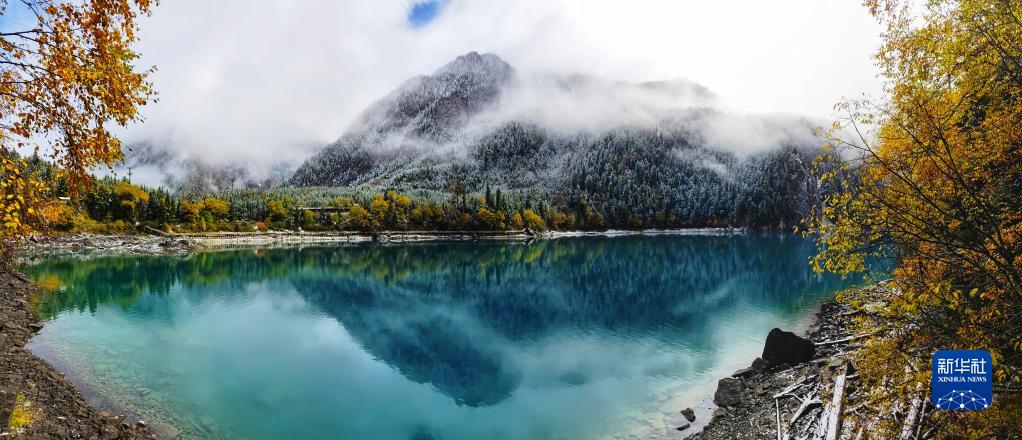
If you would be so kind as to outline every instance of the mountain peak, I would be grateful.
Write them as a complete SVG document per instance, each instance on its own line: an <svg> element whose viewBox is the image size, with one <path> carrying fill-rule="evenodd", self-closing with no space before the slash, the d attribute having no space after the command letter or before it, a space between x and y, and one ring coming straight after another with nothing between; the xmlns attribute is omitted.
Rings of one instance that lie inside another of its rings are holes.
<svg viewBox="0 0 1022 440"><path fill-rule="evenodd" d="M490 53L480 54L477 52L473 51L466 54L459 56L454 60L438 69L434 73L435 76L453 75L458 76L465 75L482 76L499 80L502 82L510 78L513 74L513 68L497 55Z"/></svg>

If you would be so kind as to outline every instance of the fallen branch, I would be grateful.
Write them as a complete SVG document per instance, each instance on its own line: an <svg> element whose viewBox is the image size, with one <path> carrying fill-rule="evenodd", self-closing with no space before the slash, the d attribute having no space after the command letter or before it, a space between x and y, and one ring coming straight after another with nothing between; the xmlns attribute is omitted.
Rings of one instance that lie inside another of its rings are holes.
<svg viewBox="0 0 1022 440"><path fill-rule="evenodd" d="M831 405L832 409L827 423L826 440L837 440L839 436L839 432L841 423L843 399L846 380L846 376L848 369L846 364L842 364L841 374L836 379L834 383L834 388L832 401Z"/></svg>
<svg viewBox="0 0 1022 440"><path fill-rule="evenodd" d="M921 403L921 399L919 395L915 395L910 402L910 406L909 411L904 421L899 439L902 440L908 440L912 439L917 418L918 408ZM917 392L921 387L921 383L918 383L916 388Z"/></svg>
<svg viewBox="0 0 1022 440"><path fill-rule="evenodd" d="M815 390L806 395L801 404L797 409L788 423L789 427L794 426L802 416L806 414L811 409L822 404L818 397L817 391Z"/></svg>
<svg viewBox="0 0 1022 440"><path fill-rule="evenodd" d="M864 338L875 334L878 332L870 332L851 336L844 338L825 341L815 343L816 346L830 345L854 341L855 340Z"/></svg>
<svg viewBox="0 0 1022 440"><path fill-rule="evenodd" d="M775 398L775 413L776 427L777 431L776 432L776 436L777 440L782 440L782 433L778 400L779 399Z"/></svg>
<svg viewBox="0 0 1022 440"><path fill-rule="evenodd" d="M782 391L774 395L773 398L776 399L780 398L800 388L805 385L800 381L790 385Z"/></svg>
<svg viewBox="0 0 1022 440"><path fill-rule="evenodd" d="M826 434L827 430L827 422L832 412L832 409L830 405L826 405L823 410L821 416L818 421L817 428L813 436L813 440L823 440Z"/></svg>

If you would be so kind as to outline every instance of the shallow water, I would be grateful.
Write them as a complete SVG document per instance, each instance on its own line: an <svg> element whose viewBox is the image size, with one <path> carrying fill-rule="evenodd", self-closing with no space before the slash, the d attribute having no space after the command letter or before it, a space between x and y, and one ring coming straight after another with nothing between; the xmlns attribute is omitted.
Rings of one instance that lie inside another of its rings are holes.
<svg viewBox="0 0 1022 440"><path fill-rule="evenodd" d="M50 292L37 298L37 308L49 321L29 347L62 370L97 404L129 409L158 429L185 438L512 439L664 438L678 422L677 412L713 390L716 380L756 358L771 327L803 327L816 306L842 285L839 280L813 275L806 263L814 247L798 237L778 235L584 237L521 243L442 243L236 251L153 257L106 256L49 259L25 270Z"/></svg>

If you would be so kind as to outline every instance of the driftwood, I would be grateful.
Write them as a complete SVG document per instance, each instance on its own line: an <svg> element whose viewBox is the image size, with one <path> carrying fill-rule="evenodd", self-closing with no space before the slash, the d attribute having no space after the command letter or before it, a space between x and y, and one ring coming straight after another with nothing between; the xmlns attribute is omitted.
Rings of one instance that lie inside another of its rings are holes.
<svg viewBox="0 0 1022 440"><path fill-rule="evenodd" d="M804 386L803 381L796 382L790 385L782 391L774 395L773 394L773 399L778 399L783 397ZM793 394L790 395L797 397Z"/></svg>
<svg viewBox="0 0 1022 440"><path fill-rule="evenodd" d="M926 417L927 413L928 403L931 399L930 395L927 393L921 403L920 407L920 411L919 420L917 423L917 427L914 439L927 438L929 437L922 436L922 431Z"/></svg>
<svg viewBox="0 0 1022 440"><path fill-rule="evenodd" d="M780 414L778 399L775 397L775 410L776 430L777 428L776 435L776 440L782 440L782 432Z"/></svg>
<svg viewBox="0 0 1022 440"><path fill-rule="evenodd" d="M842 364L841 370L841 374L835 379L834 386L833 396L831 405L832 409L827 422L826 435L826 440L838 440L842 415L842 410L847 370L848 372L847 364Z"/></svg>
<svg viewBox="0 0 1022 440"><path fill-rule="evenodd" d="M805 398L802 398L801 404L790 419L788 423L789 426L794 426L803 415L807 414L808 411L820 405L821 401L818 397L818 386L817 389L807 394Z"/></svg>
<svg viewBox="0 0 1022 440"><path fill-rule="evenodd" d="M824 440L827 430L827 419L828 421L831 413L832 413L832 409L830 405L826 405L823 409L822 413L818 421L817 428L813 436L813 440Z"/></svg>
<svg viewBox="0 0 1022 440"><path fill-rule="evenodd" d="M870 332L849 336L849 337L831 340L815 343L816 346L830 345L848 342L874 335L877 332Z"/></svg>
<svg viewBox="0 0 1022 440"><path fill-rule="evenodd" d="M915 427L920 406L922 401L918 393L910 402L909 411L903 423L901 433L898 439L905 440L911 440L915 431ZM921 383L917 383L916 390L918 391L922 385Z"/></svg>

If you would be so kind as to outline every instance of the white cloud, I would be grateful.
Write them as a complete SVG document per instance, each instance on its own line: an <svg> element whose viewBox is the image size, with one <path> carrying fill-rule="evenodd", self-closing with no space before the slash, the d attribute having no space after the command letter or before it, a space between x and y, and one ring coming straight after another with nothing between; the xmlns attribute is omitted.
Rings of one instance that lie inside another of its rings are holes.
<svg viewBox="0 0 1022 440"><path fill-rule="evenodd" d="M790 112L825 118L838 98L878 90L870 57L879 29L857 1L817 0L717 2L635 0L630 2L582 0L449 0L433 22L416 30L406 22L410 0L269 0L257 4L243 0L178 0L162 2L143 24L140 47L143 65L157 65L153 78L160 100L144 109L147 122L130 127L123 136L129 141L149 140L211 163L242 162L259 175L280 161L298 162L322 145L337 138L360 111L413 75L427 73L468 51L494 52L521 71L581 72L627 82L685 78L707 86L732 108L758 112Z"/></svg>

